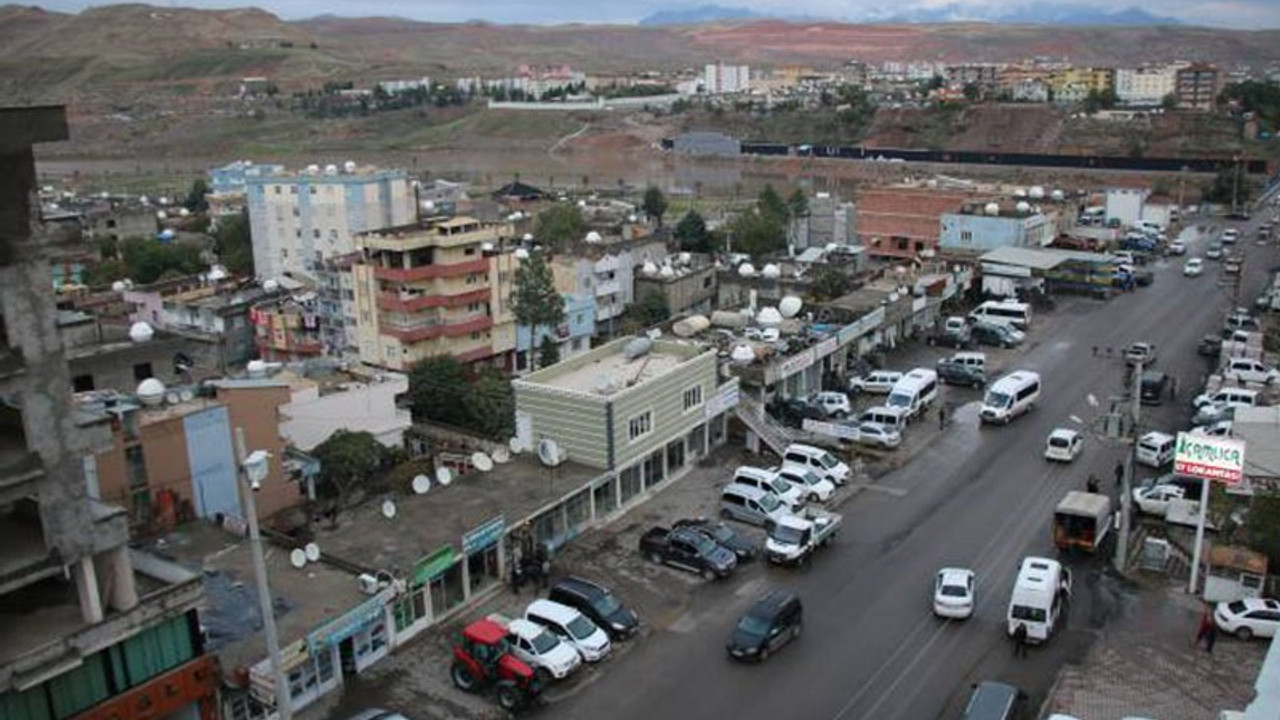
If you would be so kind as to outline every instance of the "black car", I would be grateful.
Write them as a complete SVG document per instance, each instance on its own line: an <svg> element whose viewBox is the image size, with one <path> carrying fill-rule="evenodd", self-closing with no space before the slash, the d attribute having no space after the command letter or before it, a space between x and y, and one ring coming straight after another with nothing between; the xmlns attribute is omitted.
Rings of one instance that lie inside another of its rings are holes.
<svg viewBox="0 0 1280 720"><path fill-rule="evenodd" d="M973 342L982 345L1010 348L1019 344L1020 340L1005 325L985 323L977 323L971 329L971 335Z"/></svg>
<svg viewBox="0 0 1280 720"><path fill-rule="evenodd" d="M826 420L826 416L820 408L816 407L801 399L791 398L782 400L776 400L768 405L768 412L780 422L789 427L801 427L805 419Z"/></svg>
<svg viewBox="0 0 1280 720"><path fill-rule="evenodd" d="M941 360L936 365L936 371L939 380L947 384L970 386L974 388L982 388L986 383L985 370L975 366Z"/></svg>
<svg viewBox="0 0 1280 720"><path fill-rule="evenodd" d="M1163 402L1169 385L1169 376L1162 372L1149 370L1142 373L1140 381L1140 403L1150 405L1158 405Z"/></svg>
<svg viewBox="0 0 1280 720"><path fill-rule="evenodd" d="M673 524L675 528L687 527L697 531L714 541L721 546L734 552L740 563L754 559L759 551L758 544L729 527L725 523L705 518L680 519Z"/></svg>
<svg viewBox="0 0 1280 720"><path fill-rule="evenodd" d="M803 608L798 596L790 591L776 590L760 599L747 614L742 617L731 634L726 646L729 654L733 659L762 661L786 643L800 635L803 621Z"/></svg>
<svg viewBox="0 0 1280 720"><path fill-rule="evenodd" d="M1153 284L1155 279L1155 275L1152 271L1143 269L1145 270L1139 270L1134 273L1134 280L1138 286L1149 286Z"/></svg>
<svg viewBox="0 0 1280 720"><path fill-rule="evenodd" d="M639 630L640 624L637 614L630 608L622 604L610 590L596 583L576 577L569 577L560 580L552 586L549 596L550 600L575 608L601 628L614 640L621 640L631 637Z"/></svg>
<svg viewBox="0 0 1280 720"><path fill-rule="evenodd" d="M1200 341L1197 347L1197 353L1202 356L1211 357L1216 357L1219 355L1223 341L1222 337L1215 335L1205 335Z"/></svg>
<svg viewBox="0 0 1280 720"><path fill-rule="evenodd" d="M1015 720L1026 717L1027 695L1016 687L1001 682L985 681L975 685L963 714L960 720Z"/></svg>

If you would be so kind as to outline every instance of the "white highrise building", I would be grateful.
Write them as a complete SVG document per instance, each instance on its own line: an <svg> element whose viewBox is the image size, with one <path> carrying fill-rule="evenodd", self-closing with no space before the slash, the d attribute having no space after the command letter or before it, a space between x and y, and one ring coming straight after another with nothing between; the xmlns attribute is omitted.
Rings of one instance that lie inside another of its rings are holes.
<svg viewBox="0 0 1280 720"><path fill-rule="evenodd" d="M1136 68L1120 68L1116 70L1115 89L1117 100L1121 105L1138 106L1159 106L1165 97L1175 92L1178 65L1165 65L1163 66L1144 66Z"/></svg>
<svg viewBox="0 0 1280 720"><path fill-rule="evenodd" d="M725 94L745 92L750 89L750 71L748 65L727 65L722 62L711 64L706 64L704 78L704 86L707 94Z"/></svg>

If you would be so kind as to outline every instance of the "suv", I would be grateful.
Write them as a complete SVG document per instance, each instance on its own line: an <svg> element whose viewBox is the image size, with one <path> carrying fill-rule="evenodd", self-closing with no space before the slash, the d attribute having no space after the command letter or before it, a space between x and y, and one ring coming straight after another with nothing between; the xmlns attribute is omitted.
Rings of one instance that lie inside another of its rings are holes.
<svg viewBox="0 0 1280 720"><path fill-rule="evenodd" d="M940 381L949 384L970 386L974 388L982 388L986 383L986 377L985 370L980 366L965 364L948 359L938 361L936 365L937 375Z"/></svg>
<svg viewBox="0 0 1280 720"><path fill-rule="evenodd" d="M852 413L852 406L847 395L841 392L829 391L822 391L813 394L809 400L810 404L820 409L826 417L842 418Z"/></svg>
<svg viewBox="0 0 1280 720"><path fill-rule="evenodd" d="M550 589L549 599L560 604L576 609L606 631L613 640L622 640L635 635L640 626L637 614L633 610L622 604L610 590L596 583L576 577L567 577L556 582Z"/></svg>
<svg viewBox="0 0 1280 720"><path fill-rule="evenodd" d="M1251 358L1241 357L1234 357L1229 359L1223 373L1225 378L1241 383L1254 383L1270 385L1275 383L1280 376L1280 371L1266 365L1260 361Z"/></svg>
<svg viewBox="0 0 1280 720"><path fill-rule="evenodd" d="M776 472L746 465L737 467L731 483L757 488L773 494L794 512L805 504L807 495L807 487L797 486L777 476Z"/></svg>
<svg viewBox="0 0 1280 720"><path fill-rule="evenodd" d="M1163 401L1170 381L1168 376L1162 372L1150 370L1144 370L1140 379L1140 400L1141 404L1160 405Z"/></svg>
<svg viewBox="0 0 1280 720"><path fill-rule="evenodd" d="M973 690L960 720L1014 720L1025 716L1027 695L1016 687L1007 684L991 681L984 681L973 686Z"/></svg>
<svg viewBox="0 0 1280 720"><path fill-rule="evenodd" d="M803 623L803 608L799 597L790 591L776 590L758 600L748 613L741 618L726 643L726 650L732 658L742 660L752 659L762 661L786 643L800 636Z"/></svg>
<svg viewBox="0 0 1280 720"><path fill-rule="evenodd" d="M1009 348L1019 345L1025 337L1022 333L1006 325L993 323L976 323L971 329L971 334L974 342L978 344Z"/></svg>

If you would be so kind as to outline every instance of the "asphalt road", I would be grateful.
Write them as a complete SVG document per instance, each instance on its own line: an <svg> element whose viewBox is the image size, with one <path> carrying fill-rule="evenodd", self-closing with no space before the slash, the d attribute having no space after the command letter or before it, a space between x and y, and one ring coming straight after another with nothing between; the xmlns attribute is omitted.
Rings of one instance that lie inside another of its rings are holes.
<svg viewBox="0 0 1280 720"><path fill-rule="evenodd" d="M1082 656L1099 628L1126 602L1127 587L1097 560L1076 562L1076 592L1065 629L1025 660L1015 660L1002 628L1005 606L1019 560L1027 554L1052 554L1049 530L1052 509L1068 489L1082 489L1091 470L1108 483L1121 449L1091 438L1084 456L1072 466L1049 465L1041 456L1047 433L1073 415L1089 420L1099 414L1085 399L1091 394L1102 400L1122 391L1123 361L1093 352L1142 340L1158 345L1158 367L1178 377L1179 400L1144 412L1143 426L1172 430L1184 428L1190 397L1209 367L1194 351L1200 336L1216 330L1232 301L1214 260L1201 278L1183 278L1181 257L1156 262L1156 284L1106 301L1069 297L1037 318L1027 346L1009 366L1040 372L1045 386L1037 409L1006 427L980 428L972 400L958 409L950 426L928 450L843 506L847 531L805 570L754 567L734 581L709 585L697 594L689 611L608 668L597 681L538 713L550 717L627 720L631 718L870 720L957 718L973 682L995 678L1020 685L1037 707L1062 663ZM728 662L722 645L736 617L767 587L795 588L806 604L805 634L759 667ZM929 611L932 574L944 565L968 566L978 572L978 610L970 621L939 621ZM1238 248L1246 252L1244 304L1251 305L1276 257L1276 246L1255 246L1249 224L1231 223L1248 230ZM1189 256L1202 254L1208 238L1193 240ZM977 397L951 390L953 403Z"/></svg>

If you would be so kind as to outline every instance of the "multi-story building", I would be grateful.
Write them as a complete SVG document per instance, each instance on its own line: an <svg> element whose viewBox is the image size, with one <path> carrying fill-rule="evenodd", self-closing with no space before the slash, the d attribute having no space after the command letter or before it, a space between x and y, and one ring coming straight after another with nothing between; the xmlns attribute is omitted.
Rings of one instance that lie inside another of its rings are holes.
<svg viewBox="0 0 1280 720"><path fill-rule="evenodd" d="M1160 65L1158 66L1140 66L1136 68L1118 68L1115 74L1115 90L1117 99L1120 104L1128 106L1158 106L1163 102L1164 98L1174 93L1177 67L1172 65Z"/></svg>
<svg viewBox="0 0 1280 720"><path fill-rule="evenodd" d="M665 243L642 225L624 225L622 236L600 238L599 242L575 242L568 250L555 256L551 263L558 290L563 293L592 295L595 299L596 334L609 335L617 329L617 320L635 300L634 285L636 267L647 261L655 261L667 255Z"/></svg>
<svg viewBox="0 0 1280 720"><path fill-rule="evenodd" d="M333 355L341 355L355 351L356 316L352 267L359 258L361 253L354 252L350 254L328 259L316 267L317 283L318 314L326 353Z"/></svg>
<svg viewBox="0 0 1280 720"><path fill-rule="evenodd" d="M210 191L206 198L211 212L215 217L234 214L243 211L246 206L246 179L283 173L286 166L275 164L257 164L247 160L233 162L221 167L208 170Z"/></svg>
<svg viewBox="0 0 1280 720"><path fill-rule="evenodd" d="M704 91L709 94L728 94L746 92L750 89L750 68L746 65L727 65L722 62L705 65L704 78Z"/></svg>
<svg viewBox="0 0 1280 720"><path fill-rule="evenodd" d="M271 174L246 178L255 270L260 278L274 278L286 275L315 276L315 267L326 259L351 253L355 248L353 237L357 233L379 228L404 226L417 218L416 199L410 176L406 171L358 167L349 161L344 166L329 165L323 168L313 165L300 172Z"/></svg>
<svg viewBox="0 0 1280 720"><path fill-rule="evenodd" d="M829 244L845 245L850 244L855 234L854 224L856 213L852 203L833 196L826 192L818 192L809 199L808 214L801 218L795 218L792 222L791 238L797 250L812 247L824 247Z"/></svg>
<svg viewBox="0 0 1280 720"><path fill-rule="evenodd" d="M129 317L131 322L146 322L156 329L215 345L223 374L228 367L246 362L253 357L255 345L254 329L249 317L249 309L257 302L281 290L296 290L302 286L288 277L275 282L276 287L264 282L270 289L238 280L210 280L206 279L193 278L155 283L145 287L131 288L123 292L124 301L135 308Z"/></svg>
<svg viewBox="0 0 1280 720"><path fill-rule="evenodd" d="M946 67L946 80L950 85L961 87L968 85L974 85L985 90L994 89L999 86L1001 66L997 64L987 63L971 63Z"/></svg>
<svg viewBox="0 0 1280 720"><path fill-rule="evenodd" d="M450 355L464 362L487 362L510 368L515 342L515 324L510 302L518 260L507 244L515 233L510 224L486 224L469 217L458 216L357 234L356 243L363 256L352 266L359 358L367 364L403 371L429 356Z"/></svg>
<svg viewBox="0 0 1280 720"><path fill-rule="evenodd" d="M319 312L317 295L313 291L302 294L271 298L258 302L249 310L249 319L254 328L255 344L259 358L270 361L294 362L318 356L325 352L323 322Z"/></svg>
<svg viewBox="0 0 1280 720"><path fill-rule="evenodd" d="M1050 95L1050 87L1041 79L1023 79L1016 82L1009 91L1011 99L1016 102L1045 103L1049 101Z"/></svg>
<svg viewBox="0 0 1280 720"><path fill-rule="evenodd" d="M975 203L965 206L961 212L942 214L939 247L940 251L961 254L987 251L1000 247L1038 248L1048 246L1057 236L1062 227L1062 213L1055 208L1018 212L1017 208L996 203L994 208Z"/></svg>
<svg viewBox="0 0 1280 720"><path fill-rule="evenodd" d="M73 406L67 361L55 327L56 309L47 255L59 245L80 242L79 233L45 231L38 223L32 143L68 139L65 110L60 107L0 109L0 241L0 306L4 311L0 350L0 390L6 398L0 432L0 607L0 716L8 720L52 720L156 717L217 718L217 667L204 650L197 610L204 596L200 576L161 558L130 548L127 512L95 498L83 458L110 443L110 417L80 412Z"/></svg>
<svg viewBox="0 0 1280 720"><path fill-rule="evenodd" d="M1219 87L1219 70L1211 64L1195 63L1178 69L1175 75L1175 92L1179 108L1208 111L1214 108Z"/></svg>
<svg viewBox="0 0 1280 720"><path fill-rule="evenodd" d="M856 235L870 257L926 257L933 254L939 239L940 219L944 214L960 212L965 202L971 199L970 193L936 188L909 187L883 187L860 190L856 199Z"/></svg>
<svg viewBox="0 0 1280 720"><path fill-rule="evenodd" d="M591 339L595 333L595 297L589 294L563 294L565 321L555 327L538 327L535 340L534 328L523 325L517 325L514 369L518 372L530 370L536 365L541 365L539 354L545 338L550 337L557 347L559 360L563 361L589 351L591 347Z"/></svg>

